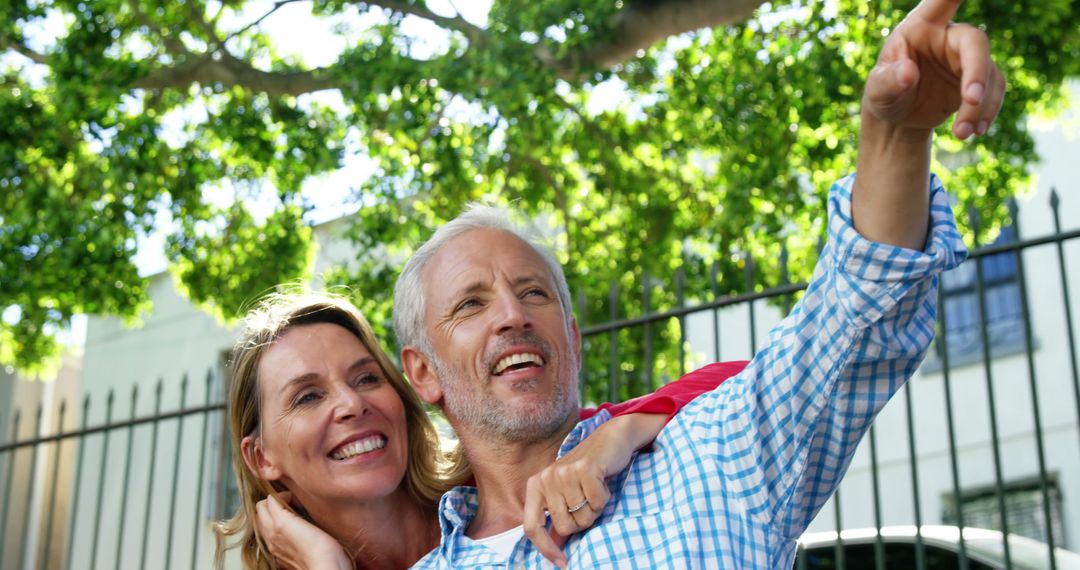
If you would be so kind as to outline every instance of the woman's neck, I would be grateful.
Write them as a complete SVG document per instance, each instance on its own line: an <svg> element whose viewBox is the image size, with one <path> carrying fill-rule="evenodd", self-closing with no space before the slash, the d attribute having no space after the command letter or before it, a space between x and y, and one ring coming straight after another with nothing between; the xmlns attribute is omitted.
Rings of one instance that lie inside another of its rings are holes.
<svg viewBox="0 0 1080 570"><path fill-rule="evenodd" d="M356 568L389 569L404 569L410 566L438 545L440 538L436 508L419 504L402 486L393 494L378 501L359 504L340 503L316 513L309 510L309 514L319 527L324 529L342 544L356 563Z"/></svg>

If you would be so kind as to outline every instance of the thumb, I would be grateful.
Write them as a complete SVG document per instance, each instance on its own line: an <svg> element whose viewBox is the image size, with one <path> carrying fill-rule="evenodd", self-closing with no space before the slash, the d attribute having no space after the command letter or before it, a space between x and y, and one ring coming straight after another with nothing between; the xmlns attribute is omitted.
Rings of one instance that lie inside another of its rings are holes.
<svg viewBox="0 0 1080 570"><path fill-rule="evenodd" d="M864 95L864 101L872 107L876 114L887 115L901 107L906 99L914 94L913 86L919 81L919 67L909 58L903 57L894 61L888 62L879 62L871 71L867 79Z"/></svg>

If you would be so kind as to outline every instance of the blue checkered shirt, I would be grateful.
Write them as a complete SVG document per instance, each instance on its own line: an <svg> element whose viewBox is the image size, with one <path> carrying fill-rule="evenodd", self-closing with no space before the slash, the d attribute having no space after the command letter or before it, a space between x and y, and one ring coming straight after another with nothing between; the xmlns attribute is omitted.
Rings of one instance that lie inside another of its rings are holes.
<svg viewBox="0 0 1080 570"><path fill-rule="evenodd" d="M744 371L686 405L659 434L650 452L637 454L629 467L608 482L613 496L592 528L571 538L564 547L571 568L662 568L791 569L796 551L796 540L837 487L871 421L920 363L934 335L937 274L958 264L967 255L939 180L932 176L930 233L923 253L870 242L856 232L851 221L851 190L853 175L833 185L829 201L829 239L807 291L791 313L771 331L769 341ZM413 568L553 568L524 537L507 559L464 535L478 508L478 496L475 488L455 487L440 502L441 544ZM558 452L563 455L611 417L606 411L576 425Z"/></svg>

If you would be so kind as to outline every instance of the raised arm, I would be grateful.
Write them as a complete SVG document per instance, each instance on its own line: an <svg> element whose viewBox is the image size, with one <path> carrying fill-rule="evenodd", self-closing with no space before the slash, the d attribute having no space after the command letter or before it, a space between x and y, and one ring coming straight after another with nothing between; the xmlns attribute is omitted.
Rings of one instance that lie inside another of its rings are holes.
<svg viewBox="0 0 1080 570"><path fill-rule="evenodd" d="M958 110L957 134L983 133L1000 107L1004 84L990 59L987 38L969 25L948 25L959 1L925 0L891 35L865 88L859 172L833 185L829 199L829 238L806 292L791 314L772 330L769 341L743 373L726 382L728 388L694 400L660 435L696 440L741 502L744 515L776 532L782 540L795 540L834 492L872 420L920 364L935 334L937 275L958 265L967 254L941 183L928 170L931 131ZM702 434L700 416L709 413L711 429Z"/></svg>
<svg viewBox="0 0 1080 570"><path fill-rule="evenodd" d="M991 58L987 35L972 25L951 23L962 0L923 0L888 37L867 80L862 101L858 172L853 191L853 219L856 230L870 241L921 250L927 235L930 148L933 130L956 112L952 132L961 139L984 134L998 114L1005 90L1005 79Z"/></svg>

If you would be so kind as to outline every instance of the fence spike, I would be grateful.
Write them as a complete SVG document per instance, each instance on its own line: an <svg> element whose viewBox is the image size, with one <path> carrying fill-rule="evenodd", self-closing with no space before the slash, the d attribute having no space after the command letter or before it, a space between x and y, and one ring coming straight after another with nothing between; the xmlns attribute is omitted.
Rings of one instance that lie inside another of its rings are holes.
<svg viewBox="0 0 1080 570"><path fill-rule="evenodd" d="M710 287L713 299L716 300L719 296L718 292L719 290L719 260L713 260L710 270Z"/></svg>
<svg viewBox="0 0 1080 570"><path fill-rule="evenodd" d="M1019 206L1015 198L1010 197L1006 202L1014 234L1013 239L1019 241L1021 238L1021 227L1019 217ZM1019 255L1020 251L1016 253Z"/></svg>
<svg viewBox="0 0 1080 570"><path fill-rule="evenodd" d="M754 283L755 265L752 257L750 253L746 251L745 256L744 274L745 278L746 292L751 294L754 290Z"/></svg>
<svg viewBox="0 0 1080 570"><path fill-rule="evenodd" d="M788 264L789 252L786 239L781 241L781 247L779 259L780 267L780 284L785 285L789 284L789 277Z"/></svg>
<svg viewBox="0 0 1080 570"><path fill-rule="evenodd" d="M974 204L969 204L967 210L968 220L972 230L973 238L973 244L974 248L978 247L980 243L979 235L980 223L980 216L978 211Z"/></svg>

